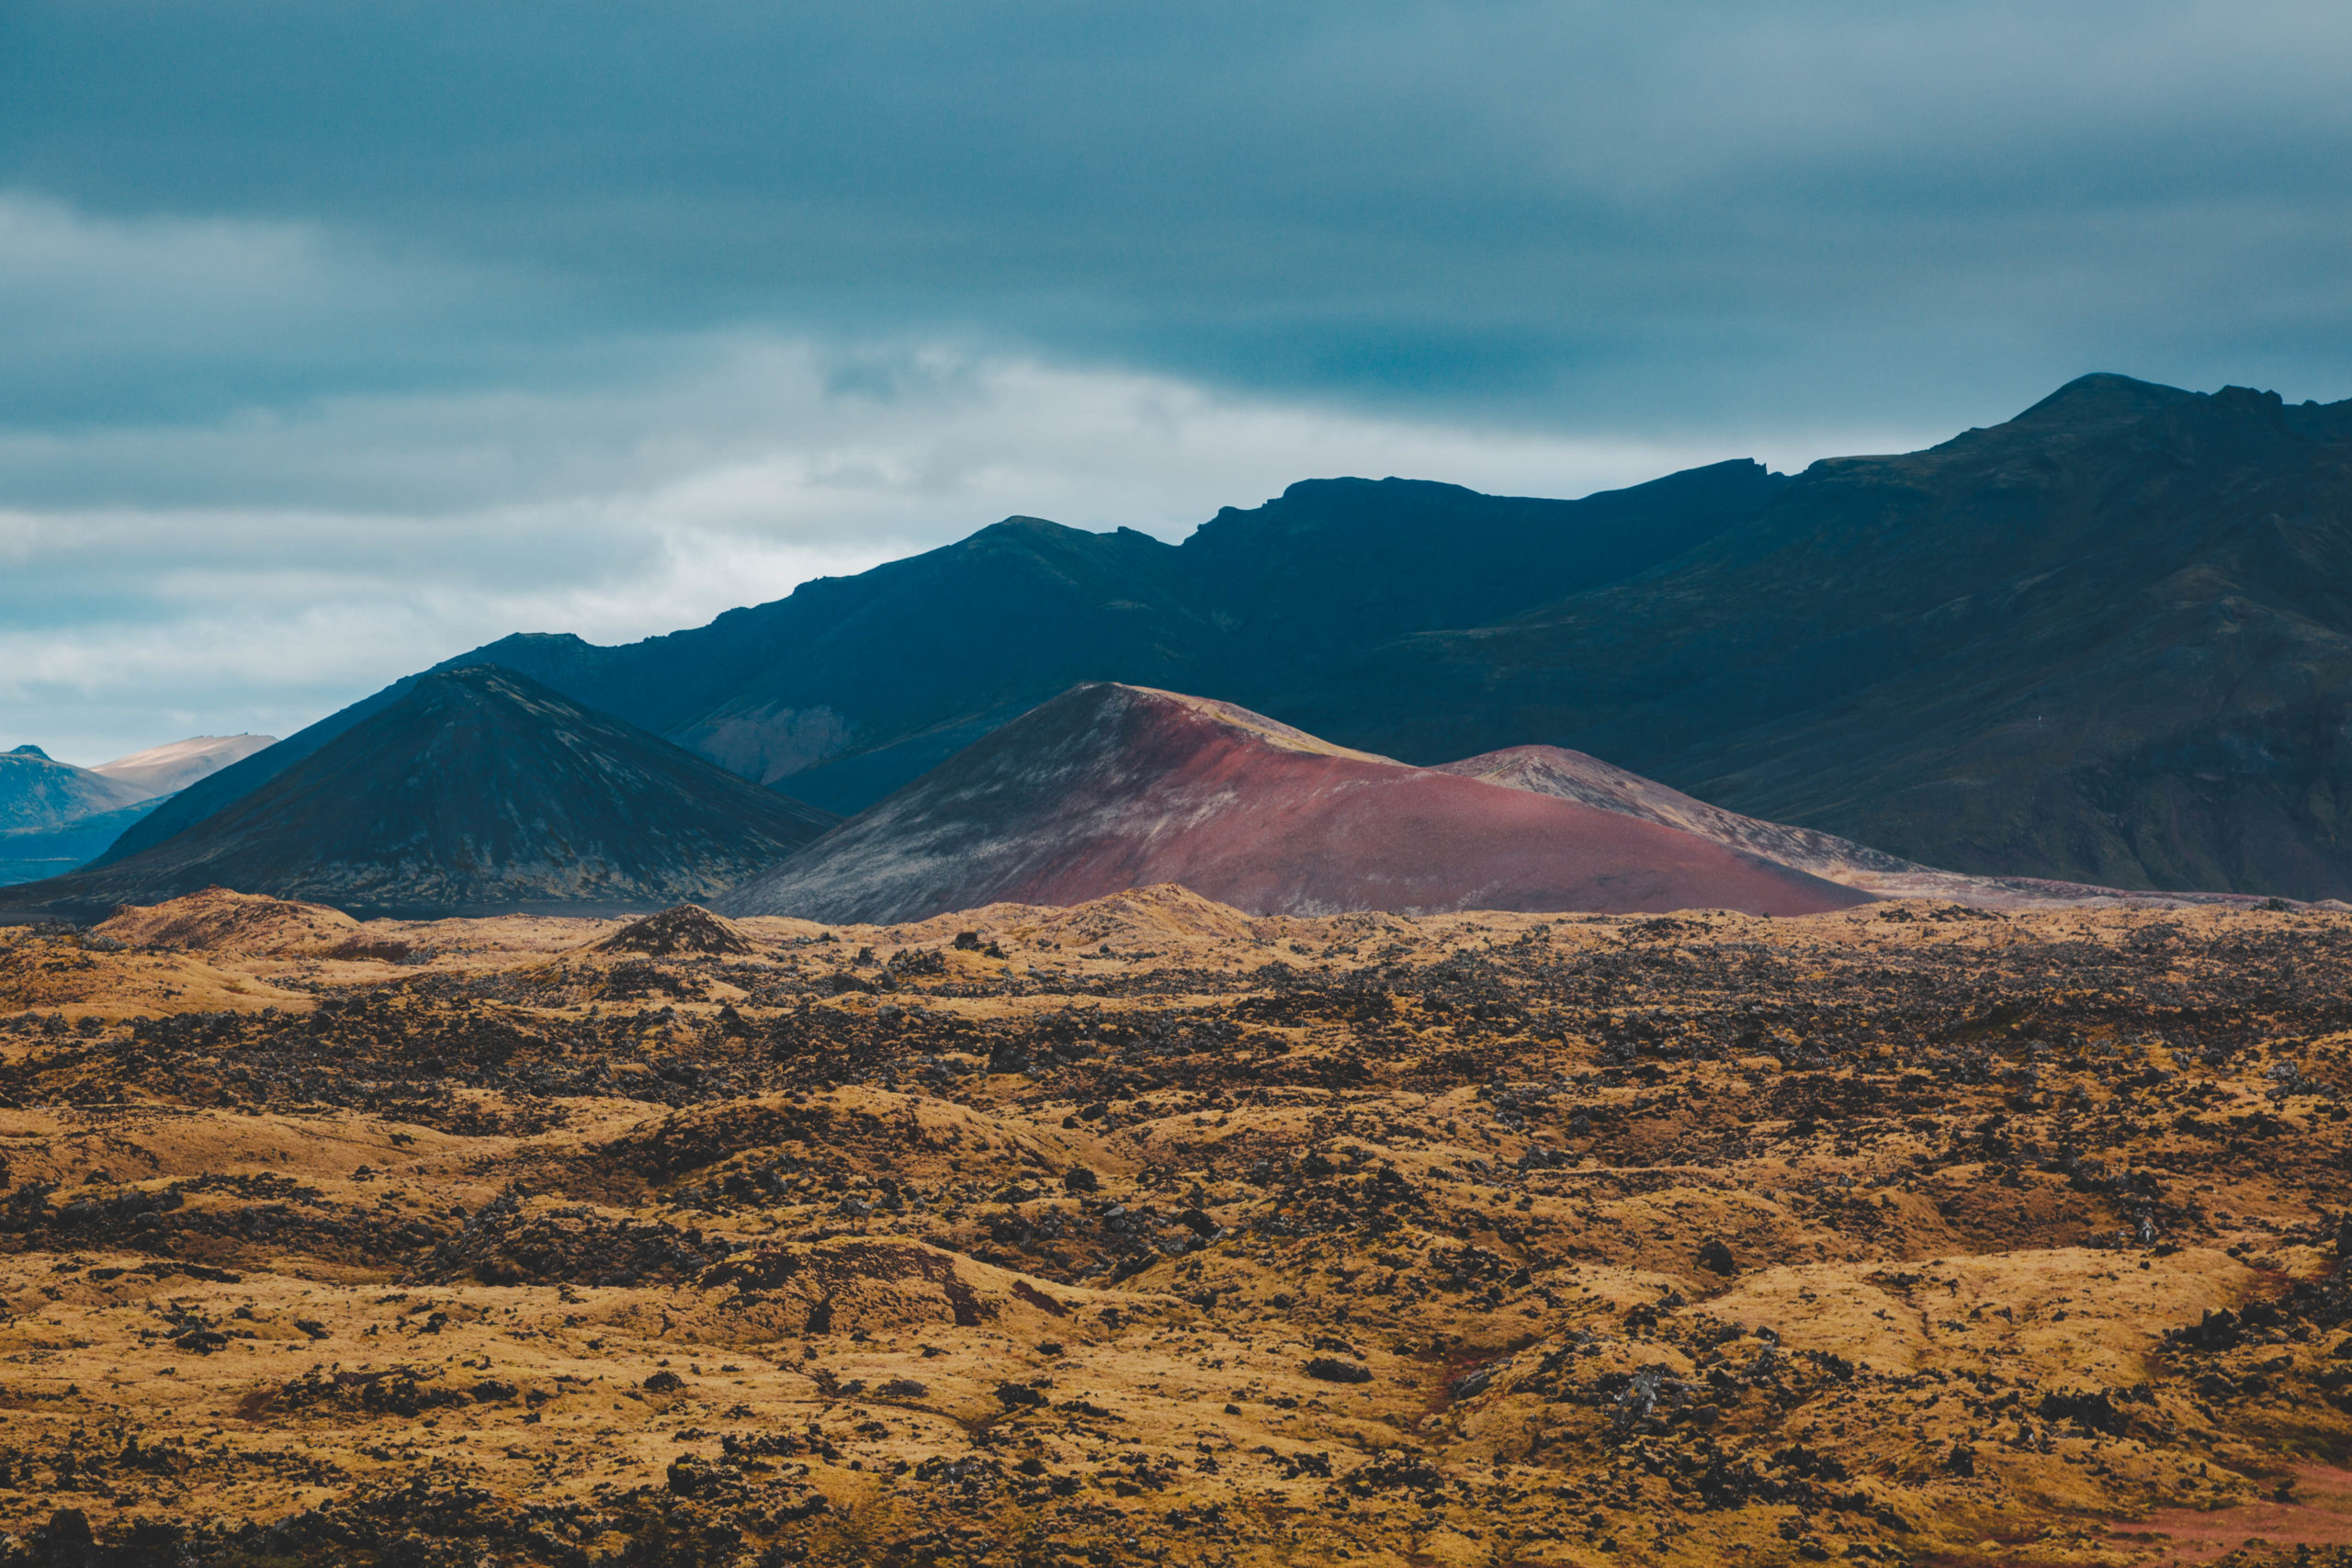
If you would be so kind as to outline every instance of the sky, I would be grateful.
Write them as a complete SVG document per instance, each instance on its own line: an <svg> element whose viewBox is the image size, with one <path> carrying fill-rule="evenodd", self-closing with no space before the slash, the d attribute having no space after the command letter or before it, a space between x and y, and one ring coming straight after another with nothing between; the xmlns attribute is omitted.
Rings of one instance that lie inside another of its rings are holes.
<svg viewBox="0 0 2352 1568"><path fill-rule="evenodd" d="M13 0L0 10L0 749L28 741L85 764L191 733L287 732L403 673L518 629L628 640L954 539L1012 513L1168 536L1309 476L1405 474L1517 494L1577 495L1734 456L1792 470L1826 455L1906 449L2007 417L2087 370L2331 400L2352 393L2352 6L2256 1L1496 3L864 0L858 5L503 0Z"/></svg>

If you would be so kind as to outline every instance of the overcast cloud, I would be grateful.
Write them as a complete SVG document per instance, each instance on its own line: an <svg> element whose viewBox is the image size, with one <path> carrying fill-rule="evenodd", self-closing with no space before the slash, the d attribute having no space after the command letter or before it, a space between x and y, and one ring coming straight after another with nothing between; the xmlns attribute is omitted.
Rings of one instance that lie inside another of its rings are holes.
<svg viewBox="0 0 2352 1568"><path fill-rule="evenodd" d="M1313 474L1399 472L1522 492L1572 494L1729 455L1775 463L1925 442L2007 415L2086 369L2329 400L2351 395L2352 9L2317 4L1330 4L875 3L853 6L17 0L0 16L0 746L29 739L83 761L201 729L290 728L404 671L512 629L639 637L958 536L1012 511L1169 536Z"/></svg>

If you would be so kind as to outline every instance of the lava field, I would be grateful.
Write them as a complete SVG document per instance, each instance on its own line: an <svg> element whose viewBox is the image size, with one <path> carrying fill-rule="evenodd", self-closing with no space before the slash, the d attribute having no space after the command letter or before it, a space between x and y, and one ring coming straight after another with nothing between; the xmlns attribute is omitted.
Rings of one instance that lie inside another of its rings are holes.
<svg viewBox="0 0 2352 1568"><path fill-rule="evenodd" d="M1001 906L893 928L671 912L644 920L368 921L216 890L101 923L0 931L0 1563L514 1565L1630 1564L2304 1562L2352 1556L2350 915L2296 908L1980 910L1913 899L1779 921L1739 915L1254 918L1169 887L1069 908Z"/></svg>

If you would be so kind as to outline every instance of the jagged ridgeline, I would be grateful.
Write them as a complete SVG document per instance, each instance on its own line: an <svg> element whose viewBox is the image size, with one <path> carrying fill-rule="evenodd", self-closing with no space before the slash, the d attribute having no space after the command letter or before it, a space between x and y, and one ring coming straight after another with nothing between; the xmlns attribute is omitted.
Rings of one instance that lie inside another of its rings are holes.
<svg viewBox="0 0 2352 1568"><path fill-rule="evenodd" d="M431 674L277 776L158 845L98 869L7 890L9 906L75 914L160 901L214 886L372 912L434 915L531 908L571 911L650 909L708 897L790 854L835 821L831 815L736 777L654 736L579 705L513 671L484 665Z"/></svg>

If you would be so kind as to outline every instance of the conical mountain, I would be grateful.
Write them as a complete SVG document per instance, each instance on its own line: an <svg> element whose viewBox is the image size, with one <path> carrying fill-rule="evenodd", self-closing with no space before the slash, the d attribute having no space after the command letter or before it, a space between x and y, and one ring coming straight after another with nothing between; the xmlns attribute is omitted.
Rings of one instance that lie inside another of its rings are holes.
<svg viewBox="0 0 2352 1568"><path fill-rule="evenodd" d="M786 857L836 820L828 814L736 777L629 725L587 709L526 677L492 666L479 666L431 674L264 785L153 847L100 868L6 890L7 904L68 912L156 902L213 886L373 913L434 915L535 909L582 912L662 908L710 895Z"/></svg>
<svg viewBox="0 0 2352 1568"><path fill-rule="evenodd" d="M833 921L901 921L1003 900L1067 906L1137 886L1170 883L1252 913L1328 913L1353 909L1429 912L1464 908L1627 911L1716 907L1765 914L1811 913L1866 902L1865 896L1682 830L1556 797L1451 775L1338 747L1230 704L1109 682L1080 686L1015 720L718 903L728 915L788 914Z"/></svg>

